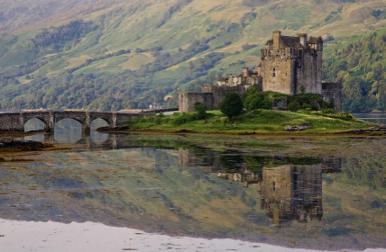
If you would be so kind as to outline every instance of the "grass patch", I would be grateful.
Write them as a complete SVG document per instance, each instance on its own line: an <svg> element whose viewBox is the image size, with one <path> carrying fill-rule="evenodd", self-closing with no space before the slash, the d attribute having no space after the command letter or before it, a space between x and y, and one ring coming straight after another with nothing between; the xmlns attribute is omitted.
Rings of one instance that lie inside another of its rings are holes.
<svg viewBox="0 0 386 252"><path fill-rule="evenodd" d="M206 119L197 119L197 113L178 113L168 116L161 115L143 118L130 122L129 126L130 130L158 131L173 132L219 133L242 134L277 133L286 133L285 126L296 126L307 125L309 128L301 132L308 133L337 133L351 130L364 129L369 127L368 123L352 118L347 115L331 114L331 115L320 112L310 112L306 111L298 112L263 110L257 110L242 114L231 121L223 114L219 111L209 111Z"/></svg>

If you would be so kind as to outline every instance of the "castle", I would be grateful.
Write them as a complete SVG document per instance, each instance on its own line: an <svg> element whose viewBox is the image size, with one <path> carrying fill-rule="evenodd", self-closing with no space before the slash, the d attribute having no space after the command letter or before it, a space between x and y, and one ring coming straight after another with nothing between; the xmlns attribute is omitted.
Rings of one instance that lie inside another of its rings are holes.
<svg viewBox="0 0 386 252"><path fill-rule="evenodd" d="M323 41L321 37L308 37L308 35L303 33L296 36L283 36L280 31L274 31L272 39L267 41L265 48L261 50L261 63L253 69L245 68L239 76L232 76L219 80L216 84L203 87L201 92L187 92L179 94L179 108L181 112L190 112L194 111L194 105L198 102L202 103L209 108L218 108L223 97L228 93L235 92L241 95L249 88L256 85L260 91L271 91L291 95L306 93L320 94L326 102L332 103L337 111L341 111L342 83L322 82L323 45Z"/></svg>

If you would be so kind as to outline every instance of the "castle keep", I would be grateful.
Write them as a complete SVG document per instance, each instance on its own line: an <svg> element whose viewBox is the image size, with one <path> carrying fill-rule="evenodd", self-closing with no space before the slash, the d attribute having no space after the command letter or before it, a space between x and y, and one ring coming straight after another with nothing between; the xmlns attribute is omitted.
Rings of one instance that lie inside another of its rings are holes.
<svg viewBox="0 0 386 252"><path fill-rule="evenodd" d="M202 103L209 108L218 108L222 99L227 93L235 92L241 95L249 88L256 85L262 92L271 91L291 95L306 93L320 94L326 102L332 103L337 111L341 110L342 85L340 83L322 82L323 44L322 37L308 37L308 35L303 33L296 36L283 36L280 31L274 31L272 39L267 41L265 48L261 50L261 62L253 69L245 68L239 76L232 76L218 81L213 85L205 86L200 92L190 93L182 93L179 97L179 107L181 112L190 112L194 111L194 105L198 102Z"/></svg>
<svg viewBox="0 0 386 252"><path fill-rule="evenodd" d="M261 50L261 75L263 80L262 87L263 91L272 91L291 95L295 95L299 93L312 93L321 94L322 86L322 64L323 42L321 37L317 38L313 37L308 38L307 34L300 34L296 37L282 36L280 31L274 31L272 40L267 41L266 48Z"/></svg>

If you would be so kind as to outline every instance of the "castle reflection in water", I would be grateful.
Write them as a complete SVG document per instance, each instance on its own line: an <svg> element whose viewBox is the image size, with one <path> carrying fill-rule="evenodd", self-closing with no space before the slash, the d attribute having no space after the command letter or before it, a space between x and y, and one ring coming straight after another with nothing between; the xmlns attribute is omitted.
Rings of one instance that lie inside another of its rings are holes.
<svg viewBox="0 0 386 252"><path fill-rule="evenodd" d="M340 172L342 165L342 160L339 158L294 158L274 156L251 156L234 151L229 151L221 154L208 151L180 150L180 155L181 165L185 166L198 165L221 178L234 182L240 183L244 186L248 187L253 185L261 197L261 208L266 210L267 214L272 220L272 224L277 225L285 221L296 220L300 222L309 222L313 220L321 220L323 216L322 181L322 174Z"/></svg>

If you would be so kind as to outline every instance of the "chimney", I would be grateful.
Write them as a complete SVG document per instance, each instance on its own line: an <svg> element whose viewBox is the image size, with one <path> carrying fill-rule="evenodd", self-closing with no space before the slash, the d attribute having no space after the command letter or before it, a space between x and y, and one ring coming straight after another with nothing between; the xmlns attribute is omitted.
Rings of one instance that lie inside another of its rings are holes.
<svg viewBox="0 0 386 252"><path fill-rule="evenodd" d="M298 33L299 40L300 38L300 43L303 47L307 47L308 41L307 34L305 33L300 33L299 35Z"/></svg>
<svg viewBox="0 0 386 252"><path fill-rule="evenodd" d="M274 31L273 34L273 48L276 49L280 49L281 32L282 31Z"/></svg>

